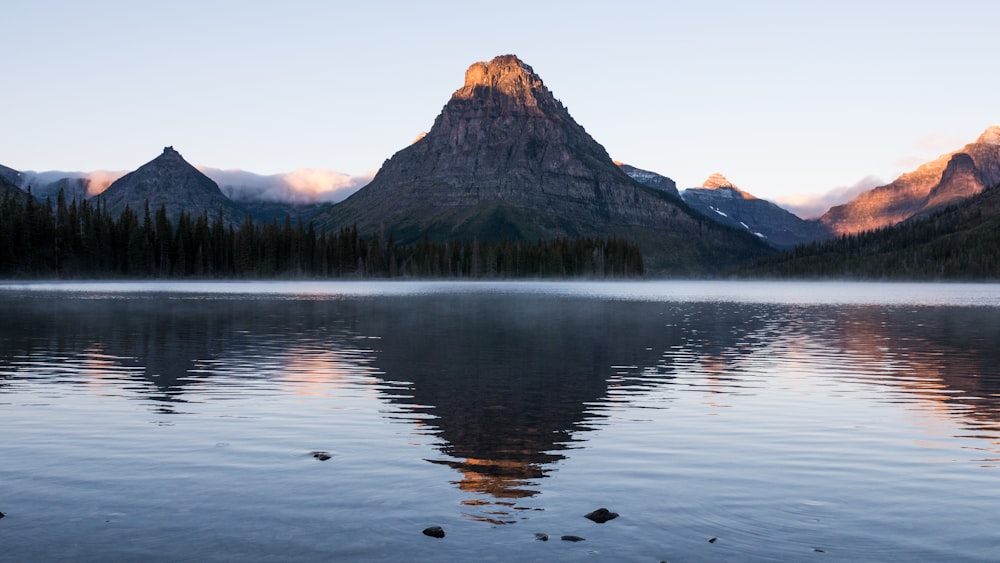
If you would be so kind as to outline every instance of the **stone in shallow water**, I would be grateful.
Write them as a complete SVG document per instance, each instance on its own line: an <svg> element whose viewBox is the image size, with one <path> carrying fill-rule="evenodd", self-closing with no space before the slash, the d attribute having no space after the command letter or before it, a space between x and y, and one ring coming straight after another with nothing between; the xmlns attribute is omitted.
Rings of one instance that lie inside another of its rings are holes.
<svg viewBox="0 0 1000 563"><path fill-rule="evenodd" d="M332 456L329 452L321 451L313 451L309 453L316 459L321 461L325 461L330 460Z"/></svg>
<svg viewBox="0 0 1000 563"><path fill-rule="evenodd" d="M431 537L438 538L445 538L445 532L442 527L438 526L432 526L423 530L423 534Z"/></svg>
<svg viewBox="0 0 1000 563"><path fill-rule="evenodd" d="M585 538L579 536L571 535L563 535L562 537L561 535L561 540L565 541L576 542L585 541Z"/></svg>
<svg viewBox="0 0 1000 563"><path fill-rule="evenodd" d="M541 541L548 541L549 538L547 534L541 533L535 533L535 539Z"/></svg>
<svg viewBox="0 0 1000 563"><path fill-rule="evenodd" d="M585 515L585 517L597 523L602 524L610 520L617 518L619 514L602 507L597 509L592 512Z"/></svg>

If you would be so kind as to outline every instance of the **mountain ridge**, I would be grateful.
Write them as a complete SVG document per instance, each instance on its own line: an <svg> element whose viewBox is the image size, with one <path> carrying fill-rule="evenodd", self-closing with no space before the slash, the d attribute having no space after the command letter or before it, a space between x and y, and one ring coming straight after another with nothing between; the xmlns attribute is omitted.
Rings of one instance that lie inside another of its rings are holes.
<svg viewBox="0 0 1000 563"><path fill-rule="evenodd" d="M621 236L641 244L651 268L684 273L705 272L711 262L733 262L743 253L765 252L758 240L705 221L673 194L641 185L616 166L605 149L578 124L532 69L513 55L502 55L488 62L473 63L466 72L463 86L454 92L426 135L388 159L370 183L320 217L328 229L356 224L362 232L383 232L402 242L414 242L425 237L435 241L468 239L495 240L537 240L545 238L585 236Z"/></svg>

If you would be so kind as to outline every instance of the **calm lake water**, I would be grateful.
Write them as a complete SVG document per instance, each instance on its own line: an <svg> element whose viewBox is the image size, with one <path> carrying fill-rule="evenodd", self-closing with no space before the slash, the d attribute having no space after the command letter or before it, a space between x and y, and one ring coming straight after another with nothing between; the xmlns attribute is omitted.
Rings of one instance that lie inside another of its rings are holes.
<svg viewBox="0 0 1000 563"><path fill-rule="evenodd" d="M358 283L97 283L0 285L0 507L0 560L331 561L991 561L1000 555L1000 285L667 282L603 283ZM602 506L622 515L599 525L582 516ZM436 540L420 532L431 525L443 526L447 537ZM579 535L585 542L560 541L561 535Z"/></svg>

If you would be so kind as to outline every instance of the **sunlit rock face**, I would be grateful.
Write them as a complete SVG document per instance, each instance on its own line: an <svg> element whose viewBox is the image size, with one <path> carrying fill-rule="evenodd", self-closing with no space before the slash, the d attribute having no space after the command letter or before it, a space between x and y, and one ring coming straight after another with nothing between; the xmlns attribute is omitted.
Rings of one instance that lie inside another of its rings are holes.
<svg viewBox="0 0 1000 563"><path fill-rule="evenodd" d="M118 179L97 197L116 218L127 206L141 216L147 202L152 213L163 205L170 220L176 222L182 211L194 217L207 213L213 221L221 210L227 222L239 224L247 213L223 194L217 184L184 160L182 156L171 147L166 147L161 155L132 172Z"/></svg>
<svg viewBox="0 0 1000 563"><path fill-rule="evenodd" d="M977 194L1000 182L1000 126L995 125L990 127L974 142L957 151L944 155L901 176L888 185L878 187L862 194L846 204L832 208L819 219L836 235L850 234L896 224L912 217L922 215Z"/></svg>
<svg viewBox="0 0 1000 563"><path fill-rule="evenodd" d="M741 190L720 173L715 173L708 178L700 188L693 188L685 190L682 195L686 203L709 219L752 233L773 246L781 248L828 238L831 234L824 226L815 221L806 221L769 201L757 198L751 194Z"/></svg>
<svg viewBox="0 0 1000 563"><path fill-rule="evenodd" d="M568 236L622 236L640 244L645 251L671 257L670 246L698 237L711 254L722 256L759 246L752 238L719 229L704 229L704 221L668 191L650 189L629 178L611 159L606 151L573 119L563 104L555 98L532 68L511 54L470 65L462 87L455 91L427 134L386 161L371 183L320 218L328 229L356 224L361 232L392 234L398 241L411 242L426 236L432 240L531 240Z"/></svg>

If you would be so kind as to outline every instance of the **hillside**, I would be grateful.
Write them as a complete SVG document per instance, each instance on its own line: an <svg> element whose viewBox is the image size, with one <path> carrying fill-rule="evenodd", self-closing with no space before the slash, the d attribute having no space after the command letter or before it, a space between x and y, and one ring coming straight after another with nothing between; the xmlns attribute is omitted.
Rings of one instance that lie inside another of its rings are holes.
<svg viewBox="0 0 1000 563"><path fill-rule="evenodd" d="M740 276L795 278L833 278L923 280L1000 280L1000 183L975 196L949 206L925 217L915 218L897 225L843 237L822 243L804 245L759 261L738 271Z"/></svg>

